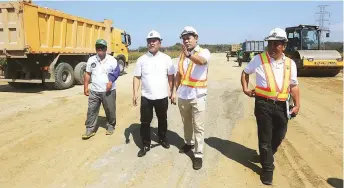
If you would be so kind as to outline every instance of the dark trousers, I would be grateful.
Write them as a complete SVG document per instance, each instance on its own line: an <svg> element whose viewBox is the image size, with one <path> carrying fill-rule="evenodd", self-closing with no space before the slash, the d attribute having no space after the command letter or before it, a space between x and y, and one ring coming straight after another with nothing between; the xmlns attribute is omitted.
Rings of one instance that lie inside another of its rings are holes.
<svg viewBox="0 0 344 188"><path fill-rule="evenodd" d="M166 137L167 129L167 115L168 103L168 99L167 97L162 99L154 100L150 100L144 97L141 97L141 108L140 106L141 119L140 117L141 125L140 132L142 141L144 146L148 146L151 144L150 129L150 125L153 118L153 106L155 110L155 111L158 121L158 132L159 140L163 140L167 141Z"/></svg>
<svg viewBox="0 0 344 188"><path fill-rule="evenodd" d="M273 171L275 167L274 166L274 159L273 155L274 155L285 136L287 131L287 126L288 120L286 112L286 102L273 102L266 99L260 97L256 97L255 104L255 114L258 127L258 135L259 145L260 161L264 172L265 171Z"/></svg>

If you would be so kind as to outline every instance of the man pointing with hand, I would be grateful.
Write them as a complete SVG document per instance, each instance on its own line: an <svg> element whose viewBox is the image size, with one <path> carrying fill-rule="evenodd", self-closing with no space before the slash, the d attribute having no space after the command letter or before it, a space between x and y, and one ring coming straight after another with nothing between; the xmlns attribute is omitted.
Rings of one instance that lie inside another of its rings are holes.
<svg viewBox="0 0 344 188"><path fill-rule="evenodd" d="M184 126L184 134L185 144L180 149L180 153L184 153L188 152L194 148L195 150L194 154L193 167L196 171L202 168L202 163L204 144L205 117L207 90L208 68L210 61L210 57L211 55L209 50L198 45L199 35L195 28L186 25L180 36L183 42L182 49L178 62L178 71L176 75L176 81L175 83L177 91L174 91L173 98L178 92L178 105Z"/></svg>

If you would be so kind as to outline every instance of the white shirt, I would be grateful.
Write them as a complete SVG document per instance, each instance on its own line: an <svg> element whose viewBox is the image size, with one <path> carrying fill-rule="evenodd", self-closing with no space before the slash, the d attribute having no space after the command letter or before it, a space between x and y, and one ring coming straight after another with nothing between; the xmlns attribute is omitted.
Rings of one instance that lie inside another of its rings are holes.
<svg viewBox="0 0 344 188"><path fill-rule="evenodd" d="M248 74L256 73L256 85L262 87L266 88L267 87L267 83L265 74L263 66L260 58L259 55L256 55L245 68L244 72ZM279 88L282 89L283 82L284 78L284 64L286 57L283 53L283 55L282 60L276 61L272 58L270 56L270 59L272 70ZM290 85L296 85L298 84L297 75L297 70L295 62L291 59L291 70Z"/></svg>
<svg viewBox="0 0 344 188"><path fill-rule="evenodd" d="M175 69L173 65L171 57L162 52L158 51L156 55L154 55L149 52L143 55L137 60L135 69L134 76L140 76L142 84L141 92L143 96L151 100L162 99L168 97L168 92L169 88L168 81L168 75L175 75Z"/></svg>
<svg viewBox="0 0 344 188"><path fill-rule="evenodd" d="M179 98L184 99L195 99L206 95L207 93L207 88L192 88L187 86L181 85L178 87L178 91L177 91ZM200 47L198 44L191 52L191 54L194 54L196 51L199 52L198 56L200 56L206 59L207 63L204 65L201 66L205 66L208 68L210 60L210 57L211 55L209 50L204 48L203 49L200 53ZM183 65L184 74L186 74L187 69L189 64L191 61L189 58L185 58ZM178 67L179 65L179 58L178 60ZM204 72L204 74L207 74L207 72ZM203 69L206 70L208 69Z"/></svg>
<svg viewBox="0 0 344 188"><path fill-rule="evenodd" d="M108 77L108 73L114 71L117 66L117 61L113 56L106 54L105 58L101 61L98 55L91 56L88 60L86 66L86 72L90 72L91 76L92 82L90 86L90 90L98 92L106 92L106 86L109 81ZM113 82L111 90L112 90L116 89L115 82Z"/></svg>

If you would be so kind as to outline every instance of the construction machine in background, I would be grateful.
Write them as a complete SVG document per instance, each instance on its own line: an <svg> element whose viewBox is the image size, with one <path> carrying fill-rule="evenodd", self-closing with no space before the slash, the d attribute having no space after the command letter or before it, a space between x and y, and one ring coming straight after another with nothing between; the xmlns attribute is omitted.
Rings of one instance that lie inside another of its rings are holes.
<svg viewBox="0 0 344 188"><path fill-rule="evenodd" d="M265 51L265 45L264 41L248 41L246 40L242 45L243 57L242 61L245 62L250 62L253 56L261 53Z"/></svg>
<svg viewBox="0 0 344 188"><path fill-rule="evenodd" d="M297 66L299 76L330 76L328 77L336 76L343 68L343 59L341 55L338 51L334 50L321 50L321 39L322 31L319 26L313 25L300 25L293 27L287 27L285 30L287 34L288 40L287 46L285 52L286 56L287 56L294 60ZM326 37L329 37L329 33L326 33Z"/></svg>
<svg viewBox="0 0 344 188"><path fill-rule="evenodd" d="M230 48L230 53L231 57L232 57L236 56L238 51L240 50L241 46L240 44L232 44Z"/></svg>
<svg viewBox="0 0 344 188"><path fill-rule="evenodd" d="M116 58L122 73L128 64L128 47L131 43L131 36L124 31L120 29L112 27L112 20L106 20L99 22L79 17L48 8L38 6L29 1L19 1L15 2L0 2L0 42L0 58L6 58L7 62L5 73L5 78L0 80L7 81L12 87L29 87L34 83L42 83L56 89L66 89L76 84L83 84L85 70L87 61L90 56L95 54L95 43L97 39L101 38L107 41L108 45L107 52Z"/></svg>

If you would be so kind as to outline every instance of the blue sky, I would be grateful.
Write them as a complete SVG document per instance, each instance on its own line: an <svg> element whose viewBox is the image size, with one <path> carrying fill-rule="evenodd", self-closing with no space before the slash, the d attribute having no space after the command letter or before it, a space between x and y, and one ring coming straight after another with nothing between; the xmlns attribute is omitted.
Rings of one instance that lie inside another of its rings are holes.
<svg viewBox="0 0 344 188"><path fill-rule="evenodd" d="M149 31L153 29L159 31L163 39L162 46L170 46L180 41L179 36L184 26L189 25L195 27L200 36L199 43L204 44L226 44L239 43L245 40L261 40L268 34L270 30L276 27L284 28L288 26L294 26L300 24L316 24L317 15L314 13L319 11L318 5L324 4L330 5L325 9L331 13L330 21L331 37L327 40L332 41L343 41L343 2L339 1L303 1L292 1L276 2L270 1L260 2L254 1L250 2L246 1L239 2L231 1L218 1L214 2L204 1L197 2L193 1L186 2L176 1L167 2L161 1L132 2L106 1L102 2L90 1L32 1L38 5L59 10L71 14L102 22L104 18L113 20L113 26L126 30L132 36L132 42L131 49L146 45L145 37Z"/></svg>

